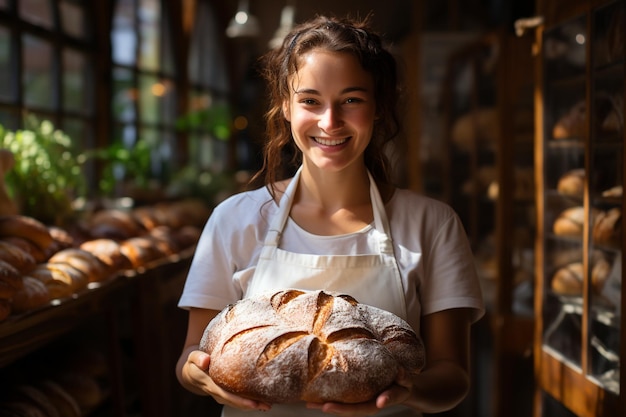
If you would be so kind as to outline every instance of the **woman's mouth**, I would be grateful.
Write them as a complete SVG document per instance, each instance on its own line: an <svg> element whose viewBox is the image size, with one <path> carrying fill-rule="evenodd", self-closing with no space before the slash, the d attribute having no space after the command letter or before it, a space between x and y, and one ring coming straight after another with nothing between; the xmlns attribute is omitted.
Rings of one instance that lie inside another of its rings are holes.
<svg viewBox="0 0 626 417"><path fill-rule="evenodd" d="M329 138L313 137L313 139L315 142L325 146L335 146L340 145L348 141L349 137L333 139Z"/></svg>

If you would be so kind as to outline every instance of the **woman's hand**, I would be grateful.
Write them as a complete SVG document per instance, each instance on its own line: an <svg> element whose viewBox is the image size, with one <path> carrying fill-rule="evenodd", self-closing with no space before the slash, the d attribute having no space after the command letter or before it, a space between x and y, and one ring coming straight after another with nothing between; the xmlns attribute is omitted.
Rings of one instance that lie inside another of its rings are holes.
<svg viewBox="0 0 626 417"><path fill-rule="evenodd" d="M252 410L267 411L271 409L271 404L261 402L244 398L224 390L217 385L208 375L208 371L210 364L210 356L205 352L198 350L193 350L188 354L187 362L183 365L182 376L185 385L191 390L199 394L210 395L220 404L244 410Z"/></svg>
<svg viewBox="0 0 626 417"><path fill-rule="evenodd" d="M271 409L271 404L244 398L224 390L211 379L208 373L210 365L210 356L205 352L199 350L199 344L206 326L219 312L215 310L191 309L190 312L185 346L179 358L176 368L176 375L182 386L189 391L198 395L208 395L212 397L220 404L246 410L267 410Z"/></svg>
<svg viewBox="0 0 626 417"><path fill-rule="evenodd" d="M307 403L307 408L313 409L317 409L325 413L346 417L368 416L372 416L378 413L384 408L405 403L410 396L412 383L410 379L405 377L402 372L394 385L377 396L374 400L367 402L352 404L330 402L326 403Z"/></svg>

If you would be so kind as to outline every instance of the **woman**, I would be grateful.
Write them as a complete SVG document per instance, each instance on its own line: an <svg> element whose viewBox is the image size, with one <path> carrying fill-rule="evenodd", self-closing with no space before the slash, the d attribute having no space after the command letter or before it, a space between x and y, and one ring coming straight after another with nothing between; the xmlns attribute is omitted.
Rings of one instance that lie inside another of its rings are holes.
<svg viewBox="0 0 626 417"><path fill-rule="evenodd" d="M266 55L264 74L270 88L270 108L267 114L268 132L263 168L257 175L267 186L238 194L219 205L213 212L200 239L179 306L189 310L188 333L176 372L180 381L190 392L211 396L224 406L223 416L255 415L253 410L264 411L263 415L281 416L334 414L347 416L376 415L416 415L439 412L455 407L467 394L469 387L469 349L470 327L483 313L482 299L468 242L457 215L447 205L392 186L384 148L398 132L396 65L393 56L384 49L380 38L362 22L318 17L295 28L285 39L282 46ZM294 405L268 404L239 397L218 387L207 374L211 359L197 348L205 326L227 304L267 290L284 288L325 289L351 294L361 302L391 311L406 320L422 338L426 347L427 365L419 376L399 375L396 383L372 401L359 404L326 403ZM357 268L345 268L347 258Z"/></svg>

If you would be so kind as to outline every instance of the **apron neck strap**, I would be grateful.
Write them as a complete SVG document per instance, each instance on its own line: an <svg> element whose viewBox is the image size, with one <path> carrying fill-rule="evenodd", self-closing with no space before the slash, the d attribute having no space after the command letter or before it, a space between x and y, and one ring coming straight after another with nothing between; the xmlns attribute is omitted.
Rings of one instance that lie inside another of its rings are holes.
<svg viewBox="0 0 626 417"><path fill-rule="evenodd" d="M298 185L302 169L301 165L293 177L280 200L278 212L273 218L265 240L265 245L271 245L277 247L283 230L287 221L293 202L296 189ZM380 232L388 238L380 240L380 250L387 253L393 251L391 243L391 232L389 223L384 204L381 197L373 177L368 169L368 174L370 185L370 196L374 218L374 226Z"/></svg>

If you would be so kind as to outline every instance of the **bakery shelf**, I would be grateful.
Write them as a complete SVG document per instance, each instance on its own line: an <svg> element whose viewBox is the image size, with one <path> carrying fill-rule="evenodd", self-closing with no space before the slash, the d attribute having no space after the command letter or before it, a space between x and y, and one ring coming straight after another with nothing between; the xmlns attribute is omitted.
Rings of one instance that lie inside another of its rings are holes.
<svg viewBox="0 0 626 417"><path fill-rule="evenodd" d="M534 417L562 417L543 412L551 409L548 396L579 417L611 417L626 414L626 398L619 385L626 382L626 375L619 367L619 359L626 357L626 333L620 317L626 301L622 287L625 229L621 223L626 200L620 188L626 179L623 114L625 90L623 27L626 6L623 0L581 0L574 12L564 0L542 0L538 12L544 16L544 25L535 32L539 50L536 73L542 84L536 97L538 103L536 153L539 157L535 176L540 179L537 190L538 240L536 295L535 363L536 387ZM574 213L583 217L576 236L561 235L574 232L568 227L555 229L554 225L567 208L574 208ZM576 182L568 174L576 169L583 180ZM559 189L577 196L560 195Z"/></svg>
<svg viewBox="0 0 626 417"><path fill-rule="evenodd" d="M0 338L3 342L0 346L0 368L9 364L44 346L57 338L70 332L94 315L101 313L113 305L112 301L119 293L127 288L128 284L124 279L112 278L105 282L97 288L86 289L69 298L61 300L53 300L49 305L33 311L10 317L0 324Z"/></svg>

